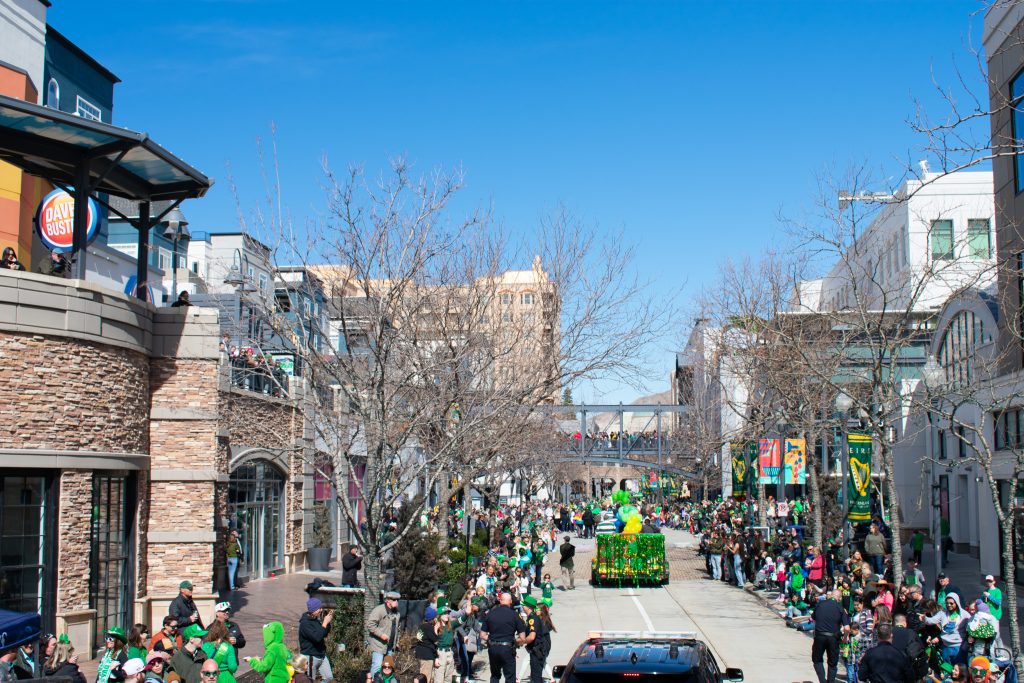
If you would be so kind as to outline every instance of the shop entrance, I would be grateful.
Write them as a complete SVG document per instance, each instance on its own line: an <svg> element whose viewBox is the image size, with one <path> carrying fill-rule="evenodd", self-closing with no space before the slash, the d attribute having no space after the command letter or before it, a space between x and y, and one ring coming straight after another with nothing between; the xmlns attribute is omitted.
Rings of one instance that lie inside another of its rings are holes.
<svg viewBox="0 0 1024 683"><path fill-rule="evenodd" d="M241 581L262 578L284 570L284 476L276 467L266 460L256 459L241 465L231 473L229 484L229 508L231 528L238 530L242 554L238 570Z"/></svg>

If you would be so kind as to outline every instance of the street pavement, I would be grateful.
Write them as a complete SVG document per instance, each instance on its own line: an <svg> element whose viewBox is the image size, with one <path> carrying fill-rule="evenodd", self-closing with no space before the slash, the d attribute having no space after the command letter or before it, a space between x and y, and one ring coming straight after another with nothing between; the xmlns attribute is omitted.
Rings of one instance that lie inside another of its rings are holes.
<svg viewBox="0 0 1024 683"><path fill-rule="evenodd" d="M685 532L666 530L666 545L672 565L670 585L657 588L595 588L589 585L589 564L595 548L594 540L573 539L577 547L577 588L573 591L556 590L552 614L557 631L553 636L549 665L565 664L578 646L592 630L625 630L692 631L710 646L723 669L727 666L744 669L746 680L773 683L816 680L810 661L810 637L786 627L783 620L747 591L705 578L702 558L695 553L696 539ZM519 665L519 679L529 678L528 660L521 651ZM554 578L557 574L557 557L549 567Z"/></svg>

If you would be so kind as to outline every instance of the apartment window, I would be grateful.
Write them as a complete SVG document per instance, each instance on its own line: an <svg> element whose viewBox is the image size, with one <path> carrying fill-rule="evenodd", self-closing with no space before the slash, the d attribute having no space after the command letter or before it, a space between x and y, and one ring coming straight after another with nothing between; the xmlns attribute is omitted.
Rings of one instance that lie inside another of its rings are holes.
<svg viewBox="0 0 1024 683"><path fill-rule="evenodd" d="M501 305L511 305L512 301L512 297L511 293L505 292L499 295L499 298Z"/></svg>
<svg viewBox="0 0 1024 683"><path fill-rule="evenodd" d="M534 304L534 293L521 293L521 304L525 306L532 305Z"/></svg>
<svg viewBox="0 0 1024 683"><path fill-rule="evenodd" d="M86 119L97 121L102 121L102 117L101 110L93 104L80 96L76 96L76 115Z"/></svg>
<svg viewBox="0 0 1024 683"><path fill-rule="evenodd" d="M511 323L512 321L512 317L511 313L506 312L502 312L501 319L503 323Z"/></svg>
<svg viewBox="0 0 1024 683"><path fill-rule="evenodd" d="M973 259L992 259L991 240L990 221L987 219L969 219L968 224L968 243L969 257Z"/></svg>
<svg viewBox="0 0 1024 683"><path fill-rule="evenodd" d="M199 272L199 263L196 261L192 261L190 265L190 269L194 274L198 274Z"/></svg>
<svg viewBox="0 0 1024 683"><path fill-rule="evenodd" d="M957 439L957 445L958 455L961 459L967 457L967 443L966 441L967 437L965 427L959 424L955 429L954 433Z"/></svg>
<svg viewBox="0 0 1024 683"><path fill-rule="evenodd" d="M158 248L158 260L157 264L159 268L165 272L170 272L172 265L172 255L171 251L163 248Z"/></svg>
<svg viewBox="0 0 1024 683"><path fill-rule="evenodd" d="M900 240L900 261L901 265L905 265L908 261L908 246L909 238L907 230L904 229L901 233Z"/></svg>
<svg viewBox="0 0 1024 683"><path fill-rule="evenodd" d="M939 459L944 461L947 457L947 443L946 434L944 430L938 430L937 434L937 438L939 449Z"/></svg>
<svg viewBox="0 0 1024 683"><path fill-rule="evenodd" d="M995 419L995 445L997 450L1019 449L1024 447L1022 436L1021 424L1022 412L1021 408L1011 408L996 414Z"/></svg>
<svg viewBox="0 0 1024 683"><path fill-rule="evenodd" d="M930 239L930 245L931 257L933 261L948 260L952 260L954 255L953 248L953 220L940 219L932 221L929 235Z"/></svg>
<svg viewBox="0 0 1024 683"><path fill-rule="evenodd" d="M264 273L259 273L259 286L261 293L267 290L269 286L268 276Z"/></svg>
<svg viewBox="0 0 1024 683"><path fill-rule="evenodd" d="M59 109L59 85L56 79L51 78L48 83L47 87L46 102L45 101L46 106L55 109Z"/></svg>
<svg viewBox="0 0 1024 683"><path fill-rule="evenodd" d="M1010 85L1012 112L1012 132L1015 144L1019 144L1024 134L1024 112L1021 108L1024 103L1024 70L1012 80ZM1020 193L1024 188L1024 155L1017 153L1014 160L1015 184L1016 193Z"/></svg>

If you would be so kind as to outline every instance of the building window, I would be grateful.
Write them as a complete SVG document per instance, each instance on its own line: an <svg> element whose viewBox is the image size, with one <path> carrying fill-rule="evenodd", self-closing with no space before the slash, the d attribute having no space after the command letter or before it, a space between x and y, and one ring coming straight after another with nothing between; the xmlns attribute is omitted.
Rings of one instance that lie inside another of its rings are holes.
<svg viewBox="0 0 1024 683"><path fill-rule="evenodd" d="M511 293L504 292L499 295L499 298L501 305L511 305L512 301L512 297Z"/></svg>
<svg viewBox="0 0 1024 683"><path fill-rule="evenodd" d="M259 287L262 293L269 289L269 280L267 274L261 272L259 275Z"/></svg>
<svg viewBox="0 0 1024 683"><path fill-rule="evenodd" d="M953 220L940 219L932 221L929 235L930 241L930 248L932 261L948 260L952 260L954 255L953 246Z"/></svg>
<svg viewBox="0 0 1024 683"><path fill-rule="evenodd" d="M44 626L53 625L55 585L51 552L58 546L52 535L56 529L55 520L50 518L53 513L51 485L47 477L8 470L0 474L0 546L3 550L0 560L4 589L0 595L0 608L19 612L36 612L42 614Z"/></svg>
<svg viewBox="0 0 1024 683"><path fill-rule="evenodd" d="M1018 408L1011 408L995 414L995 442L996 450L1015 450L1024 447L1024 433L1021 429L1022 410Z"/></svg>
<svg viewBox="0 0 1024 683"><path fill-rule="evenodd" d="M973 259L982 259L986 260L992 258L990 222L988 219L969 219L968 224L968 243L969 257Z"/></svg>
<svg viewBox="0 0 1024 683"><path fill-rule="evenodd" d="M59 91L59 85L56 79L52 78L48 81L45 105L48 107L59 110L59 98L60 100Z"/></svg>
<svg viewBox="0 0 1024 683"><path fill-rule="evenodd" d="M534 294L529 292L521 294L521 304L525 306L529 306L534 304Z"/></svg>
<svg viewBox="0 0 1024 683"><path fill-rule="evenodd" d="M501 316L501 319L503 323L511 323L512 321L512 314L507 312L503 312Z"/></svg>
<svg viewBox="0 0 1024 683"><path fill-rule="evenodd" d="M939 449L939 459L944 461L947 457L947 443L945 430L940 429L937 433L937 438Z"/></svg>
<svg viewBox="0 0 1024 683"><path fill-rule="evenodd" d="M134 517L134 477L122 472L110 472L93 475L91 531L90 590L90 607L96 611L95 642L101 642L108 625L129 623L129 616L134 606L131 593L133 566L131 560L133 553L131 521Z"/></svg>
<svg viewBox="0 0 1024 683"><path fill-rule="evenodd" d="M1018 145L1024 135L1024 112L1021 108L1024 103L1024 70L1011 81L1012 132L1014 145ZM1014 160L1015 182L1016 193L1020 193L1024 188L1024 154L1017 153Z"/></svg>
<svg viewBox="0 0 1024 683"><path fill-rule="evenodd" d="M983 320L972 311L961 311L951 319L943 335L937 359L945 372L945 379L955 386L969 385L973 379L973 360L977 346L985 343Z"/></svg>
<svg viewBox="0 0 1024 683"><path fill-rule="evenodd" d="M80 96L76 96L76 115L86 119L97 121L102 121L102 114L99 108Z"/></svg>
<svg viewBox="0 0 1024 683"><path fill-rule="evenodd" d="M158 248L158 257L157 264L158 268L164 271L165 273L170 271L172 266L172 255L171 251L163 248Z"/></svg>

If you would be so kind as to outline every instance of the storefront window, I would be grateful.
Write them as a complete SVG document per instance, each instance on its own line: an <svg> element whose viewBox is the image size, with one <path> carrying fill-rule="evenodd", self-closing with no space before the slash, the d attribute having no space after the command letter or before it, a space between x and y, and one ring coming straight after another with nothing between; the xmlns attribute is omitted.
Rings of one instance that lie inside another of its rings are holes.
<svg viewBox="0 0 1024 683"><path fill-rule="evenodd" d="M94 474L93 483L91 530L90 604L96 611L96 643L103 643L103 632L110 627L130 624L129 615L132 602L132 544L131 522L134 516L133 477L123 472Z"/></svg>
<svg viewBox="0 0 1024 683"><path fill-rule="evenodd" d="M55 543L46 544L45 540L54 526L49 518L53 510L50 486L51 478L44 475L27 475L9 471L0 473L0 608L20 612L37 612L43 615L43 625L52 625L54 618L55 579L53 573L49 547L56 547Z"/></svg>
<svg viewBox="0 0 1024 683"><path fill-rule="evenodd" d="M257 460L239 466L230 476L229 495L230 525L239 532L239 542L242 548L242 557L239 567L239 574L244 580L267 577L271 572L282 571L284 564L283 532L284 516L284 475L275 467L265 460Z"/></svg>

